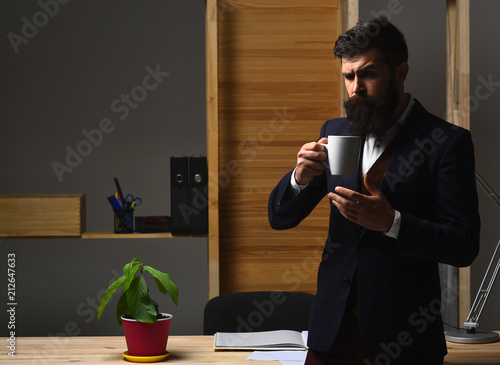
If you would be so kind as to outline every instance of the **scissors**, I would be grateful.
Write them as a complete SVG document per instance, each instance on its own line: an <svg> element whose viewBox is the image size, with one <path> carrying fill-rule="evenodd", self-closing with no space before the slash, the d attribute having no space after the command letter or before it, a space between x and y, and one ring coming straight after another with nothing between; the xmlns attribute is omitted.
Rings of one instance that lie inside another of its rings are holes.
<svg viewBox="0 0 500 365"><path fill-rule="evenodd" d="M126 197L125 201L132 209L134 206L138 206L142 204L142 199L139 197L135 197L131 194L128 194Z"/></svg>

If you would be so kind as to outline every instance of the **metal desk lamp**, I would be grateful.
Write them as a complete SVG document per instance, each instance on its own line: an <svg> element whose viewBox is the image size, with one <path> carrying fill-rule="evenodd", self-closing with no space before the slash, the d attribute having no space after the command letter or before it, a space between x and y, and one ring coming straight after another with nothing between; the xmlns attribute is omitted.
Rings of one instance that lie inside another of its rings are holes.
<svg viewBox="0 0 500 365"><path fill-rule="evenodd" d="M499 336L497 332L483 331L478 331L479 323L479 318L481 314L497 275L500 268L500 250L499 252L500 240L497 244L477 294L467 319L464 323L464 329L450 330L445 333L446 340L451 342L475 344L495 342L499 340ZM476 171L476 179L482 188L494 201L500 208L500 199L480 175ZM492 273L490 273L492 266L495 261L497 261ZM490 277L489 283L486 283L488 277Z"/></svg>

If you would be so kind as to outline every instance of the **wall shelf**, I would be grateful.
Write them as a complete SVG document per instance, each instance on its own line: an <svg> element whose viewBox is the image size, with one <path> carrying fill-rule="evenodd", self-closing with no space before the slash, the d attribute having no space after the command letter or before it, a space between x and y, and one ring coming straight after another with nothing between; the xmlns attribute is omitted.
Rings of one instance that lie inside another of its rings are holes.
<svg viewBox="0 0 500 365"><path fill-rule="evenodd" d="M112 231L98 230L92 231L85 231L81 236L82 239L119 239L138 238L142 239L147 238L183 238L202 237L206 237L206 234L194 235L173 235L169 232L161 233L128 233L116 234Z"/></svg>
<svg viewBox="0 0 500 365"><path fill-rule="evenodd" d="M161 233L142 233L116 234L112 231L102 230L95 230L91 231L86 231L79 235L33 235L29 236L23 235L4 235L0 236L0 240L3 239L133 239L148 239L169 238L167 239L176 238L202 238L208 236L205 234L197 234L175 235L169 232Z"/></svg>

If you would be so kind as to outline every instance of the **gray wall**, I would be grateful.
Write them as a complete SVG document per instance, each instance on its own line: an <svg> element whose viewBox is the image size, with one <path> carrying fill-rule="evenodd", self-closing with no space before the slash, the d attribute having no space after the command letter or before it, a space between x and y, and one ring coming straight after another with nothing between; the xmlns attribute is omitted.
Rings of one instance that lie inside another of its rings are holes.
<svg viewBox="0 0 500 365"><path fill-rule="evenodd" d="M206 155L204 0L108 0L64 1L46 1L53 5L45 10L35 1L16 1L4 6L0 15L1 53L1 94L0 193L87 193L87 229L113 229L113 214L105 197L115 193L113 177L119 177L124 192L142 196L143 204L135 210L136 215L170 215L170 156ZM58 334L81 335L122 334L122 330L116 323L114 315L115 298L99 323L95 317L97 300L112 279L121 273L124 264L135 257L158 269L169 273L181 291L177 308L168 298L156 294L161 309L174 315L172 334L202 334L202 312L208 296L207 267L207 240L203 238L175 238L171 239L130 239L96 240L62 239L0 240L0 267L5 268L8 252L16 254L16 332L18 336ZM6 303L7 276L1 276L2 302ZM145 76L158 71L156 78L146 78L148 90L142 87ZM53 168L54 160L64 172L58 177ZM68 150L78 151L81 156L67 158ZM6 323L6 311L2 310L0 322ZM0 335L7 334L7 325L2 325ZM96 132L101 127L106 133Z"/></svg>
<svg viewBox="0 0 500 365"><path fill-rule="evenodd" d="M0 47L1 71L1 96L0 193L86 193L88 229L112 229L112 214L105 197L114 192L113 177L118 175L125 191L142 195L145 204L136 211L137 215L170 215L169 172L169 157L173 155L206 155L205 109L204 2L195 0L107 1L88 0L83 2L73 1L48 10L53 14L44 18L39 5L33 1L9 2L0 14L0 27L4 40ZM18 336L58 334L75 335L122 334L113 315L115 299L99 323L95 318L97 299L113 278L120 273L125 262L137 257L154 267L168 272L180 288L179 306L175 307L169 299L157 296L163 309L174 314L172 334L198 334L202 332L202 312L207 296L207 265L206 238L176 238L152 240L86 240L68 239L0 240L0 256L4 267L8 253L16 253L16 331ZM440 116L445 114L446 55L445 2L401 0L397 2L360 0L360 17L364 18L378 14L388 15L406 34L410 49L410 73L405 87L433 113ZM495 65L499 55L489 40L498 39L499 31L494 15L499 5L493 0L471 1L471 94L480 83L480 76L498 81ZM471 127L476 147L477 170L500 192L500 176L490 165L499 152L495 150L498 125L492 117L497 96L496 88L471 111ZM500 233L496 219L498 208L480 191L482 223L482 252L472 267L473 297L476 292ZM87 146L82 130L93 131L105 117L110 119L112 130L87 151L81 161L72 160L71 172L63 173L61 182L52 167L54 161L64 164L69 150ZM137 106L131 101L127 114L126 101L121 97L141 85L148 65L154 69L158 66L162 73L168 73L157 87L143 95L136 89ZM481 320L483 329L499 329L500 321L495 310L500 299L500 291L494 288ZM39 23L36 35L23 18ZM3 288L7 287L7 278L4 274L0 281ZM11 36L17 46L10 44L9 32L22 37ZM6 312L2 310L1 321L6 324ZM6 304L6 289L0 296ZM6 335L6 326L2 326L0 335ZM118 98L114 109L110 105Z"/></svg>
<svg viewBox="0 0 500 365"><path fill-rule="evenodd" d="M500 37L500 27L497 16L500 11L500 2L492 0L471 1L470 7L471 67L471 75L470 79L471 95L470 103L471 111L471 130L475 144L476 162L476 170L497 194L500 194L500 172L497 165L500 154L498 139L500 135L500 125L498 115L498 106L500 102L500 75L498 68L500 53L497 41ZM472 266L472 300L474 300L497 243L500 238L500 226L499 221L500 209L484 191L479 190L480 204L480 212L482 221L480 254ZM497 310L500 306L500 283L497 282L493 287L480 319L480 330L498 330L500 326L500 314Z"/></svg>
<svg viewBox="0 0 500 365"><path fill-rule="evenodd" d="M364 19L384 15L403 32L406 38L409 50L409 73L405 85L405 91L417 98L428 111L442 118L446 112L446 12L445 1L425 0L416 1L408 0L359 0L359 18Z"/></svg>

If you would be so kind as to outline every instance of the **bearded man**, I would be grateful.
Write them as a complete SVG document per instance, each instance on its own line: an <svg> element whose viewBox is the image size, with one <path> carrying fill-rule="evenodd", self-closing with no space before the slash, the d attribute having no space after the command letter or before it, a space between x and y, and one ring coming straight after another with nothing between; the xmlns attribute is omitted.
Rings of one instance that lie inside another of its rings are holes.
<svg viewBox="0 0 500 365"><path fill-rule="evenodd" d="M305 143L298 153L295 169L286 174L271 193L268 210L270 224L275 229L290 229L305 219L326 194L331 201L329 231L318 273L317 291L311 314L306 365L325 364L367 365L378 364L428 365L441 364L447 352L441 316L441 295L438 264L444 263L456 266L469 266L478 254L480 225L475 178L474 154L471 136L467 130L450 124L426 111L418 101L404 91L404 82L408 73L408 51L404 35L384 17L361 22L338 38L333 52L339 59L349 98L344 104L347 117L329 120L322 126L318 142ZM353 176L332 176L322 163L327 157L324 146L329 135L359 135L362 139L362 149L357 174Z"/></svg>

